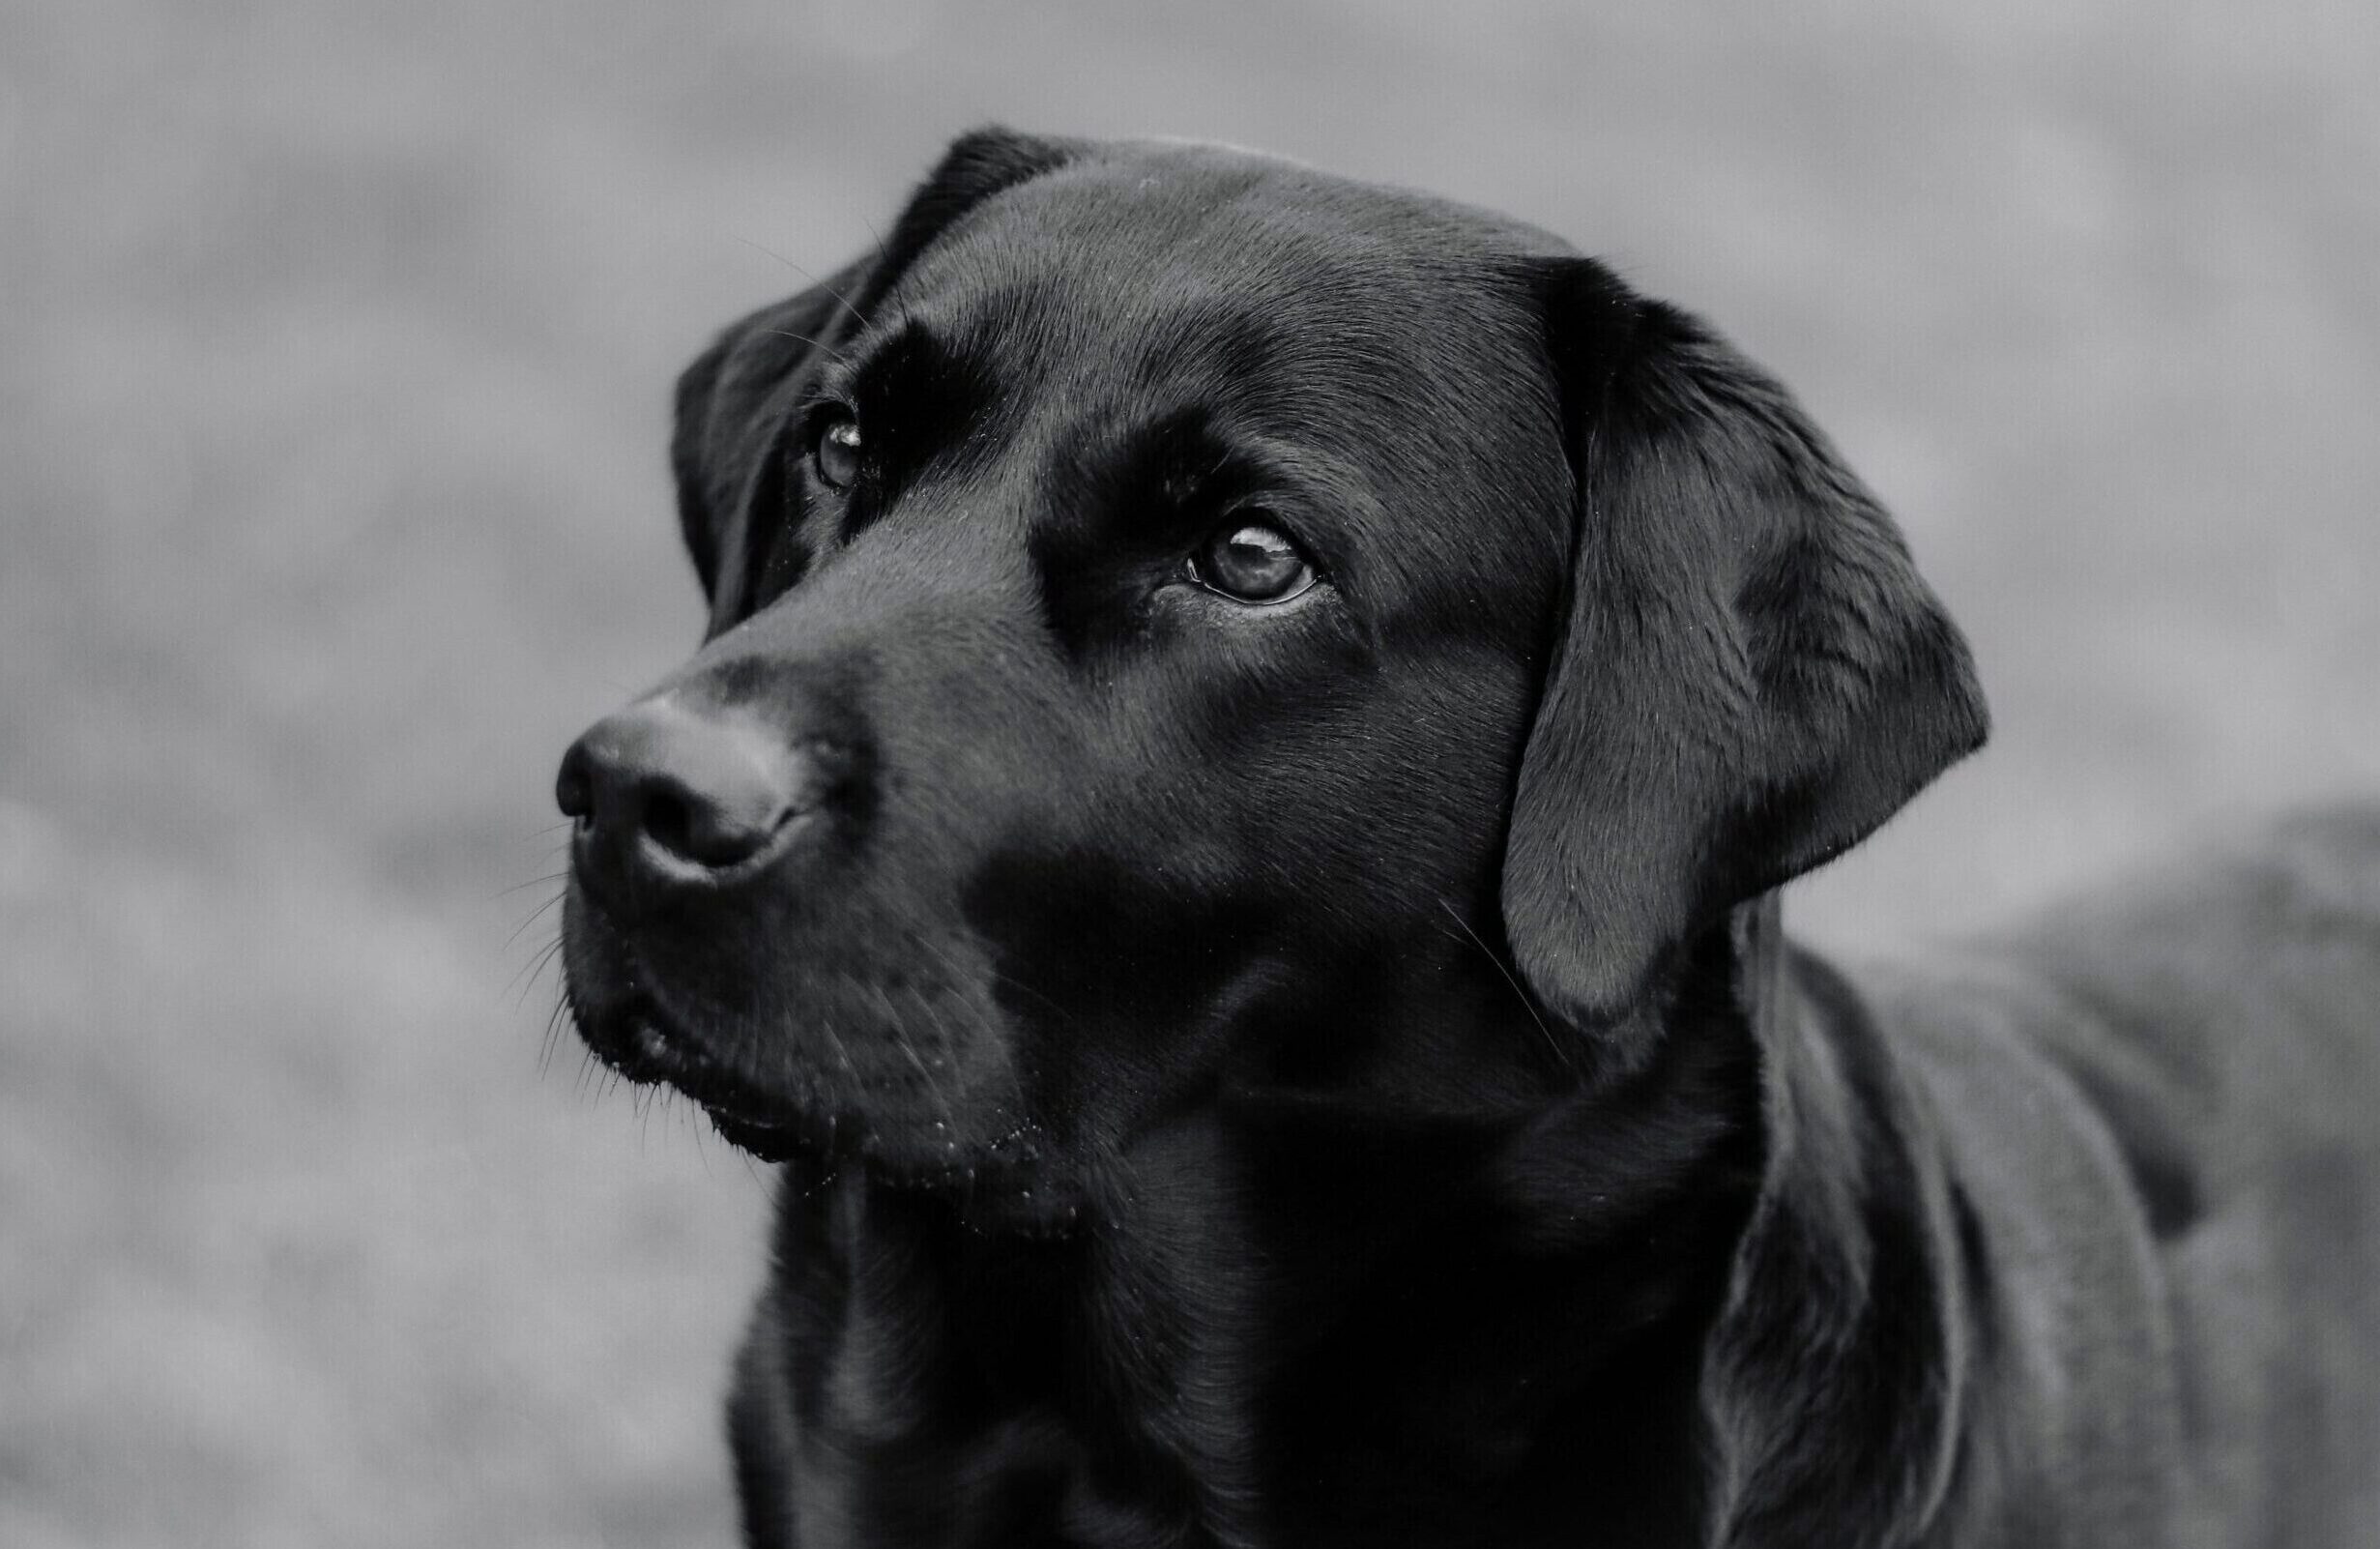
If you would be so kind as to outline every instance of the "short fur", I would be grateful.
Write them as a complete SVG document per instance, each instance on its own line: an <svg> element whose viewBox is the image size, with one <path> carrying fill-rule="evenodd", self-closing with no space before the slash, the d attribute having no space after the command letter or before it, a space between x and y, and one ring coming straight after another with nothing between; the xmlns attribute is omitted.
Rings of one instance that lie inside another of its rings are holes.
<svg viewBox="0 0 2380 1549"><path fill-rule="evenodd" d="M1861 839L1986 733L1969 655L1887 516L1781 388L1698 322L1517 221L1234 151L985 132L958 141L878 248L818 286L728 329L680 382L674 454L685 538L711 606L711 639L682 670L572 749L559 791L580 827L566 926L570 1002L591 1046L633 1078L672 1082L783 1173L772 1263L737 1372L730 1426L747 1541L756 1546L2360 1546L2380 1523L2379 807L2324 813L1926 967L1845 972L1784 939L1774 889ZM1255 521L1290 535L1319 579L1292 602L1234 602L1196 567L1210 539ZM847 488L821 474L819 433L850 418L864 449Z"/></svg>

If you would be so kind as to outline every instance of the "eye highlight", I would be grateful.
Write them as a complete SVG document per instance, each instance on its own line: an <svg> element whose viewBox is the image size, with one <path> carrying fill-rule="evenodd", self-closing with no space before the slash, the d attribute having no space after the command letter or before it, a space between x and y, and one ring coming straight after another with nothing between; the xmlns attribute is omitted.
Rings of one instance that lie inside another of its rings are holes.
<svg viewBox="0 0 2380 1549"><path fill-rule="evenodd" d="M1239 520L1217 531L1190 556L1189 573L1202 587L1239 602L1256 605L1285 602L1304 593L1316 583L1316 572L1292 539L1277 527L1263 521Z"/></svg>
<svg viewBox="0 0 2380 1549"><path fill-rule="evenodd" d="M864 445L857 420L845 410L827 414L816 426L811 452L812 463L817 476L827 486L840 490L850 488L861 474Z"/></svg>

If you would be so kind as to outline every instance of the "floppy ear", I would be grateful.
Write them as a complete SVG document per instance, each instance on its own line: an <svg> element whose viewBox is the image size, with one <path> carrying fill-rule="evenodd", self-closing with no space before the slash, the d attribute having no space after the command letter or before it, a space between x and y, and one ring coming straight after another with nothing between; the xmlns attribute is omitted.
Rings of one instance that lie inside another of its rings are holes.
<svg viewBox="0 0 2380 1549"><path fill-rule="evenodd" d="M959 137L914 191L888 237L878 248L794 297L752 313L730 326L682 372L677 384L672 456L682 532L706 594L713 605L714 626L736 607L753 545L754 507L769 503L783 413L798 395L798 383L861 332L874 310L916 258L965 214L994 194L1065 163L1079 149L1078 143L1025 135L988 127Z"/></svg>
<svg viewBox="0 0 2380 1549"><path fill-rule="evenodd" d="M744 527L773 447L775 427L768 411L787 385L802 376L815 360L829 358L852 324L837 311L852 289L863 282L870 265L856 262L789 300L759 309L730 326L683 370L677 381L671 452L682 535L707 597L718 603L723 570L746 546Z"/></svg>
<svg viewBox="0 0 2380 1549"><path fill-rule="evenodd" d="M1893 522L1780 386L1687 313L1635 297L1598 264L1576 259L1550 273L1549 336L1569 426L1578 495L1567 611L1518 776L1500 897L1509 939L1522 974L1547 1007L1579 1024L1612 1024L1657 988L1679 950L1727 909L1830 859L1872 831L1946 767L1984 742L1988 717L1965 643L1917 571Z"/></svg>

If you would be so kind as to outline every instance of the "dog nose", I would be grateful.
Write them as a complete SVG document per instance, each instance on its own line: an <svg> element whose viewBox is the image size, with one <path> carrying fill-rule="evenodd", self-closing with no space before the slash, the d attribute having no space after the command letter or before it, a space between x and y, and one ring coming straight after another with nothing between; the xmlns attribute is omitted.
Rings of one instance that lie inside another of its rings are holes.
<svg viewBox="0 0 2380 1549"><path fill-rule="evenodd" d="M595 723L569 748L556 779L556 804L576 825L575 848L582 878L616 898L621 884L645 891L656 885L713 882L769 855L818 799L815 762L754 718L732 712L707 712L662 698L635 704Z"/></svg>

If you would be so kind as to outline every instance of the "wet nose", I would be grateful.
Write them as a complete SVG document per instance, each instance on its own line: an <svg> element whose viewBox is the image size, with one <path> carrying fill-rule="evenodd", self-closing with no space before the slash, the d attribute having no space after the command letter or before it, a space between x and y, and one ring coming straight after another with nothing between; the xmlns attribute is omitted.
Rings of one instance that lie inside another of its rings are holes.
<svg viewBox="0 0 2380 1549"><path fill-rule="evenodd" d="M710 885L762 868L783 850L801 818L819 804L816 762L749 715L691 708L666 697L635 704L595 723L568 749L556 779L556 801L563 813L575 821L574 859L583 881L614 902L652 895L658 890Z"/></svg>

